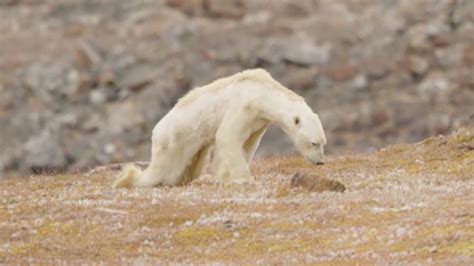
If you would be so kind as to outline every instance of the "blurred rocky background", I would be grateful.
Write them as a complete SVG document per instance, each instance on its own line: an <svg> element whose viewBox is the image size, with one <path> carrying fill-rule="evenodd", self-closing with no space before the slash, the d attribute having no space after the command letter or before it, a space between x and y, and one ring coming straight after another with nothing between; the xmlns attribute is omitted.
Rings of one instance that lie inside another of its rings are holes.
<svg viewBox="0 0 474 266"><path fill-rule="evenodd" d="M289 0L281 1L259 0L136 0L130 1L100 0L0 0L0 138L1 172L12 174L24 174L46 170L76 170L109 163L149 159L151 129L182 95L192 88L248 68L264 67L280 82L305 97L307 101L320 115L328 137L327 152L332 154L368 151L393 143L414 142L428 136L445 133L469 120L474 113L474 0ZM264 138L259 155L293 151L292 144L278 129L272 128Z"/></svg>

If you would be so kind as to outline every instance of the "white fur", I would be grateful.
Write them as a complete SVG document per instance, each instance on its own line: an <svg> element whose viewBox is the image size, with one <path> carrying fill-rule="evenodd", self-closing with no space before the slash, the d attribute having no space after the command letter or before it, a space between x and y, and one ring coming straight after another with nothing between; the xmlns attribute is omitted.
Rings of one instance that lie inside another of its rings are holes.
<svg viewBox="0 0 474 266"><path fill-rule="evenodd" d="M322 162L326 138L321 123L318 117L305 102L303 98L284 87L272 78L269 73L261 69L244 71L226 78L220 79L206 86L196 88L182 98L158 123L153 130L152 139L152 153L150 165L145 171L141 172L137 169L127 170L119 177L114 186L119 187L141 186L140 187L163 185L171 186L185 184L198 177L208 158L210 148L215 149L212 164L215 177L222 182L243 182L251 180L249 165L264 133L270 123L277 125L290 137L300 152L312 163Z"/></svg>

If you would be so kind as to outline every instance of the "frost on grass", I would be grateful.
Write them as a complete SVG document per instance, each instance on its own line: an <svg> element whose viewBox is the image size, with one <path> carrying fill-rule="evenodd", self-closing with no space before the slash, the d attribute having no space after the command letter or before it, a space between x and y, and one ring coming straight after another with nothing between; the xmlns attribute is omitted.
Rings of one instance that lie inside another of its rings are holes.
<svg viewBox="0 0 474 266"><path fill-rule="evenodd" d="M85 174L54 176L33 176L21 179L7 179L0 181L0 263L175 263L184 264L197 263L231 264L314 263L368 264L403 263L470 265L474 259L474 128L464 128L451 135L432 138L416 144L391 146L375 153L349 156L329 157L325 166L312 166L297 156L276 156L253 162L252 171L257 178L256 182L240 185L219 185L207 176L183 187L140 189L112 189L111 184L116 173L107 167ZM290 183L296 172L306 177L337 181L345 186L345 192L318 191L311 181L309 188Z"/></svg>

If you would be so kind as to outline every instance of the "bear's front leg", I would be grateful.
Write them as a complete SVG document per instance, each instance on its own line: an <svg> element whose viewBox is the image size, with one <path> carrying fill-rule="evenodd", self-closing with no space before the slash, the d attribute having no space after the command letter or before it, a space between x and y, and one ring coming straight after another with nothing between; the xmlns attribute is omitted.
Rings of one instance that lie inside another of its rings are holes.
<svg viewBox="0 0 474 266"><path fill-rule="evenodd" d="M249 167L246 160L242 149L242 145L238 143L232 141L219 143L217 140L216 142L214 158L214 171L216 176L219 181L224 183L233 182L241 183L251 181L252 179L250 173Z"/></svg>
<svg viewBox="0 0 474 266"><path fill-rule="evenodd" d="M236 111L226 114L216 134L215 141L214 166L214 173L217 179L223 183L234 182L240 183L247 182L252 180L249 167L243 148L247 135L249 119L249 114L244 112L234 112Z"/></svg>

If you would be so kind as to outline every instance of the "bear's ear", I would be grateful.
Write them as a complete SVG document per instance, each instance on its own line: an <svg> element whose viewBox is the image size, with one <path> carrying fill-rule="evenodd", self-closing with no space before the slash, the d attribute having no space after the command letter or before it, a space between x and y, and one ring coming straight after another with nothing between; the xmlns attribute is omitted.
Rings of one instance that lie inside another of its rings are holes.
<svg viewBox="0 0 474 266"><path fill-rule="evenodd" d="M295 116L293 119L293 121L296 126L300 125L301 121L300 122L300 117L299 116Z"/></svg>

